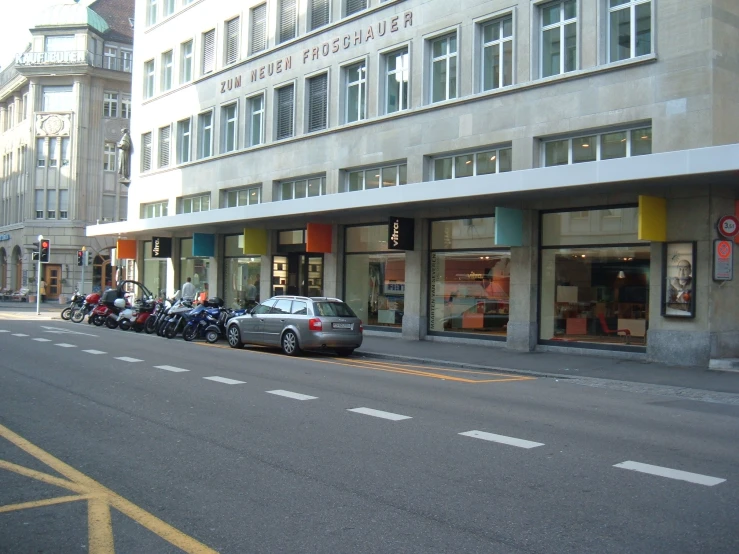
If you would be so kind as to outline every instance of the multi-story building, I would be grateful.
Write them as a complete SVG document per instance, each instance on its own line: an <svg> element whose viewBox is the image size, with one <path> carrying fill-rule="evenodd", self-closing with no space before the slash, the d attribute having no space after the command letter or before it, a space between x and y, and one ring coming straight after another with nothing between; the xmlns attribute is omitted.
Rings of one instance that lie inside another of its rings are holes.
<svg viewBox="0 0 739 554"><path fill-rule="evenodd" d="M172 292L188 277L232 305L283 293L340 296L362 317L367 333L394 333L410 340L485 341L494 349L583 351L706 366L711 358L739 356L739 286L728 278L727 239L716 254L717 219L735 214L739 160L739 4L730 0L481 0L474 2L412 0L137 0L133 86L133 171L127 222L88 227L90 237L125 236L120 257L134 259L140 277L150 288Z"/></svg>
<svg viewBox="0 0 739 554"><path fill-rule="evenodd" d="M85 278L88 287L103 287L111 282L110 247L115 245L115 238L87 238L84 227L100 222L125 221L127 212L127 188L118 182L116 145L131 116L131 93L133 0L97 0L88 7L69 0L39 13L31 30L32 40L28 47L21 45L13 63L0 73L0 154L2 158L0 213L0 290L28 288L33 293L39 278L32 256L39 234L51 241L50 262L43 265L41 277L47 285L47 298L53 300L79 286L82 273L77 264L77 251L84 247L92 253L93 267L88 269Z"/></svg>

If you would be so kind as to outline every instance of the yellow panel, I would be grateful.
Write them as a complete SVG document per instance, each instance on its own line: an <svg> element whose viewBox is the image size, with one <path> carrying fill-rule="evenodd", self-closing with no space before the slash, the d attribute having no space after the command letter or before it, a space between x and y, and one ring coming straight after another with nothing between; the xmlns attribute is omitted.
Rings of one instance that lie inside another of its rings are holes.
<svg viewBox="0 0 739 554"><path fill-rule="evenodd" d="M638 239L664 243L667 239L667 216L666 199L658 197L653 197L640 195L638 201Z"/></svg>
<svg viewBox="0 0 739 554"><path fill-rule="evenodd" d="M243 253L246 254L263 255L267 254L267 229L244 229Z"/></svg>

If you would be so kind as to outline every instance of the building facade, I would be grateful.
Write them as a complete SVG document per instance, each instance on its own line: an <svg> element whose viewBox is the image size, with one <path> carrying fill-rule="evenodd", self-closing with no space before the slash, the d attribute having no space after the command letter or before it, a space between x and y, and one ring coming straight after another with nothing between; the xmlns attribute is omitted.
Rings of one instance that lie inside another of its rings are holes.
<svg viewBox="0 0 739 554"><path fill-rule="evenodd" d="M2 156L0 215L0 289L15 291L25 289L34 294L39 279L37 265L31 258L40 234L51 242L50 262L43 265L41 278L47 285L47 299L55 300L79 287L82 273L77 264L77 251L84 247L92 253L93 266L85 273L86 289L103 287L111 282L110 247L116 245L113 238L88 238L84 230L89 223L126 221L128 192L118 179L116 142L121 138L121 129L129 127L131 111L132 30L133 1L98 0L89 7L70 1L53 6L38 15L29 47L20 46L14 62L0 73L0 152Z"/></svg>
<svg viewBox="0 0 739 554"><path fill-rule="evenodd" d="M126 255L150 289L172 294L187 277L232 304L243 305L281 293L337 296L346 300L363 320L368 333L397 334L409 340L484 341L493 349L583 351L704 366L712 359L739 356L739 286L726 277L734 258L716 255L717 220L736 213L739 161L739 31L739 6L731 0L483 0L462 5L436 0L251 0L237 4L220 0L136 0L132 174L128 221L88 227L89 237L126 236Z"/></svg>

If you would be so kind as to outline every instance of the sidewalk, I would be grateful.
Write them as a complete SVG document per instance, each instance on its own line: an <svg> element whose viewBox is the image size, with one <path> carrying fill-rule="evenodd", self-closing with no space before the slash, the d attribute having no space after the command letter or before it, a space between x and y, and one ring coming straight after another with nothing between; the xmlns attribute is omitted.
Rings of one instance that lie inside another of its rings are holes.
<svg viewBox="0 0 739 554"><path fill-rule="evenodd" d="M355 353L364 356L430 364L508 372L527 375L562 378L585 377L654 385L661 385L726 393L739 394L739 372L709 370L705 368L668 366L656 363L628 360L583 354L564 354L549 352L513 352L497 346L458 344L430 341L411 341L393 337L365 335L363 344Z"/></svg>

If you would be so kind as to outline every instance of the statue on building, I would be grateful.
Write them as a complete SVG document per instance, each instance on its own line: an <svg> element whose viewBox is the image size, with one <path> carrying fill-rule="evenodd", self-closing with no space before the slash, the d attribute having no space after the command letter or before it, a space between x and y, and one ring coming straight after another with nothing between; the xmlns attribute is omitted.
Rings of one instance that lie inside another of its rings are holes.
<svg viewBox="0 0 739 554"><path fill-rule="evenodd" d="M130 182L130 162L131 138L128 129L124 128L122 131L122 136L116 145L119 152L119 162L118 173L120 177L118 181L128 186Z"/></svg>

